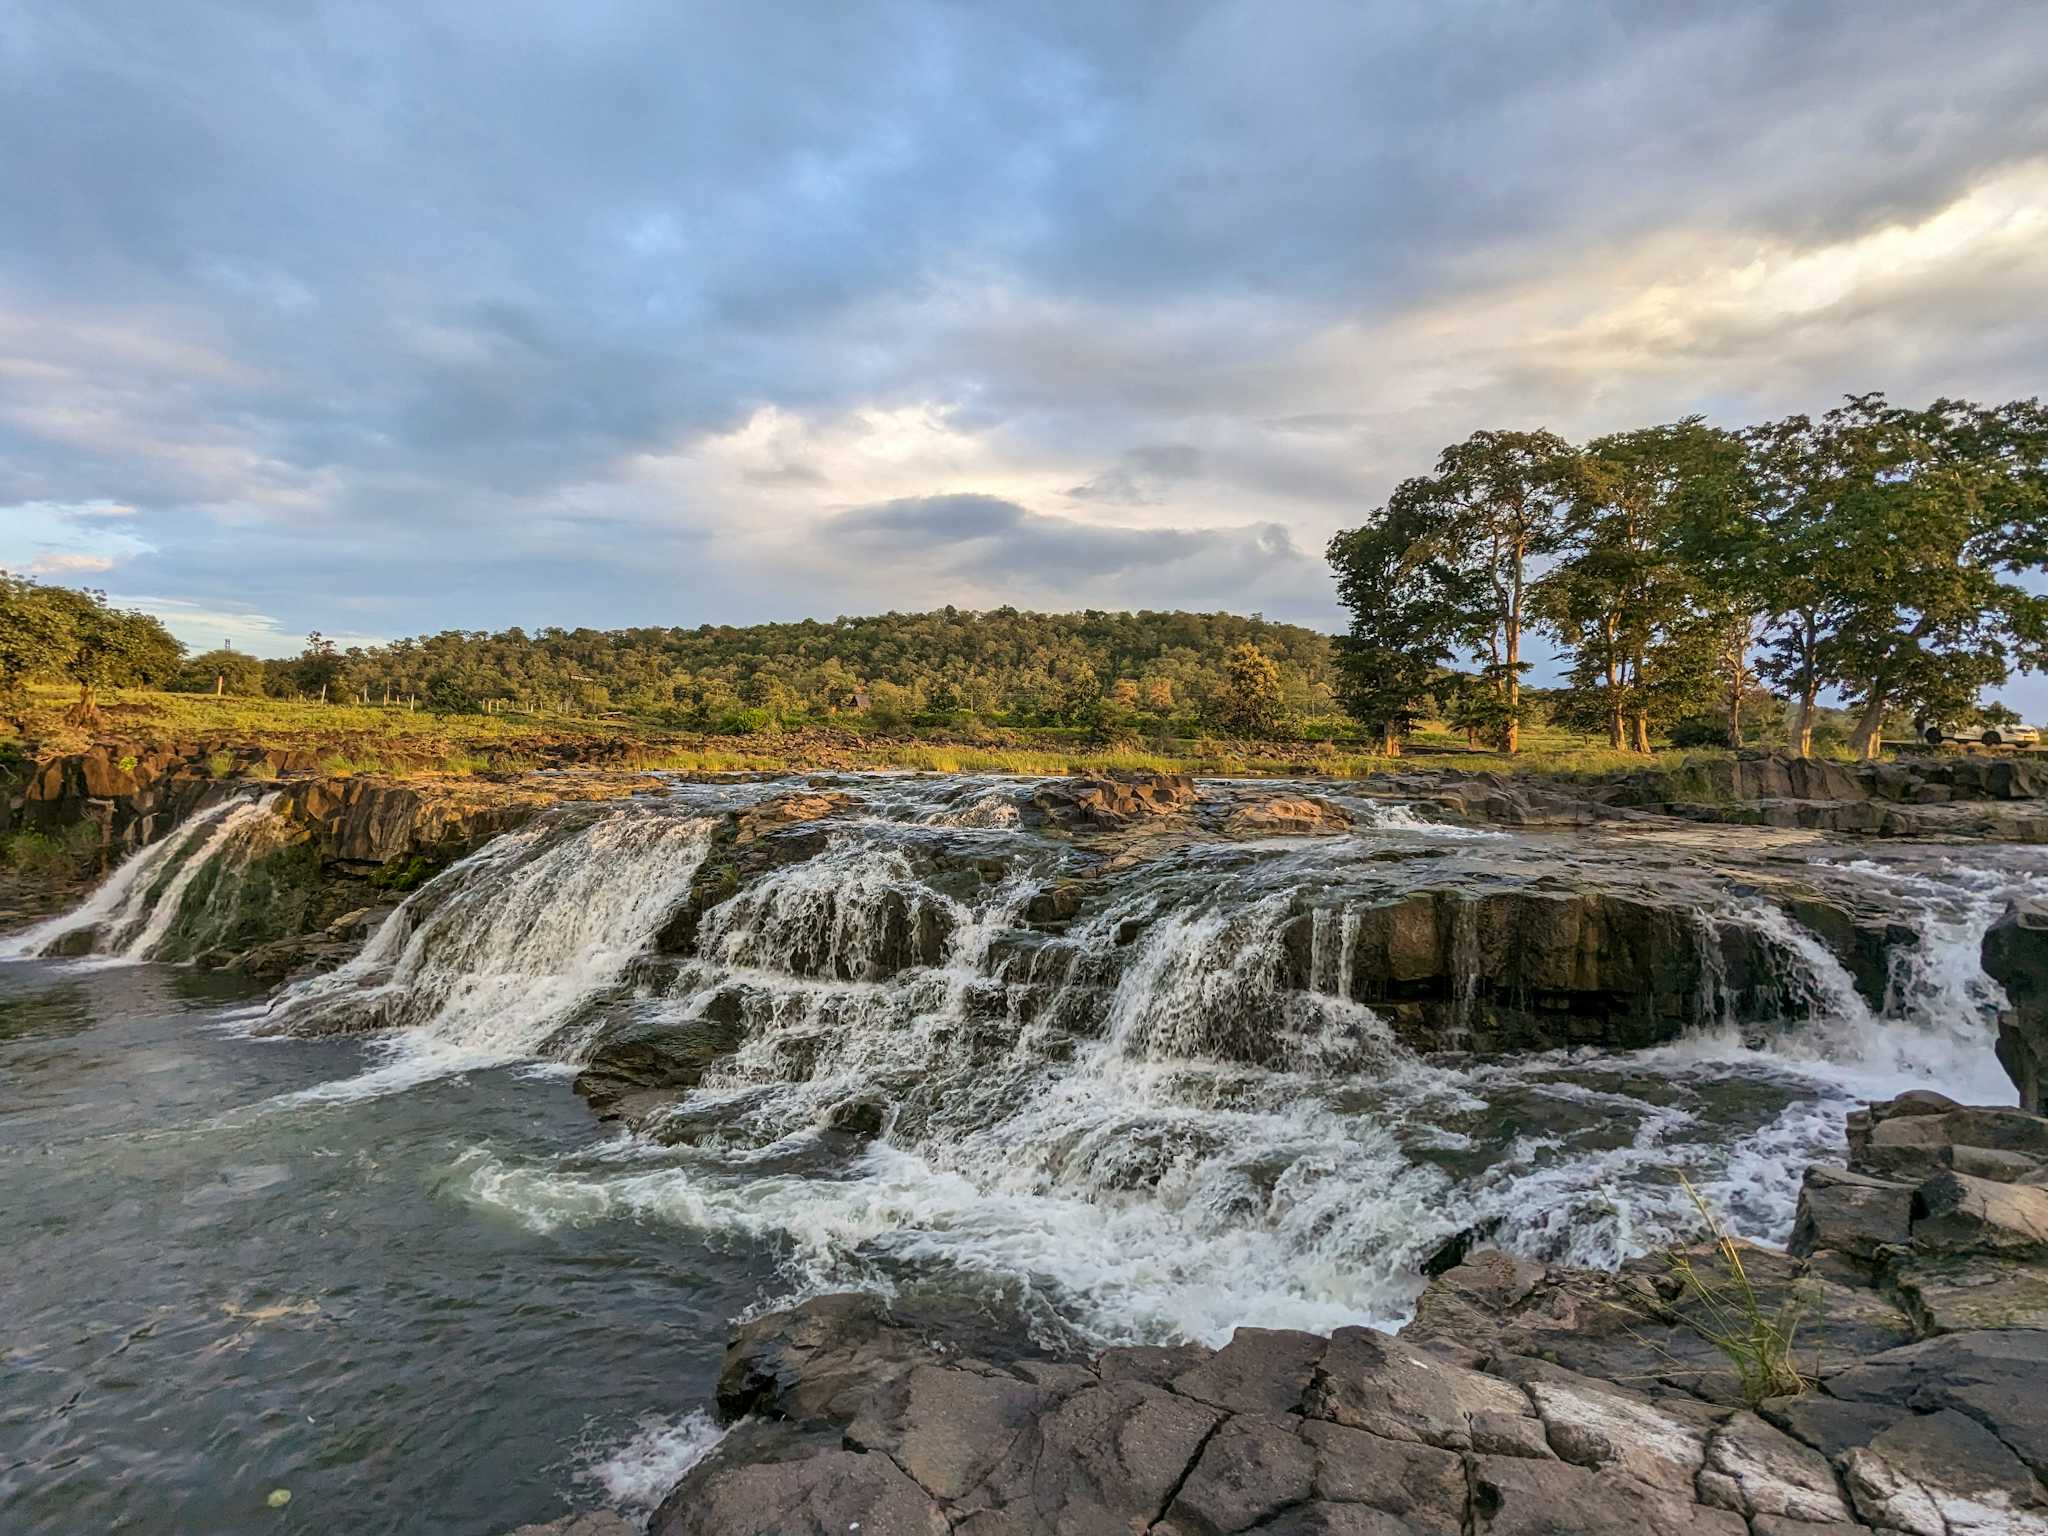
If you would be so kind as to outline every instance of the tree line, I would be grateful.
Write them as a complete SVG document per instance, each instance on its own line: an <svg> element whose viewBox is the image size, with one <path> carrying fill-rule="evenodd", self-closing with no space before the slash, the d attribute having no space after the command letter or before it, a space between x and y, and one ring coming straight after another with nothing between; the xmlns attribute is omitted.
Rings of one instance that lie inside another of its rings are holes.
<svg viewBox="0 0 2048 1536"><path fill-rule="evenodd" d="M1729 745L1743 745L1745 712L1790 701L1792 746L1809 756L1824 695L1846 698L1854 714L1850 751L1874 757L1888 716L1968 717L1983 690L2048 660L2048 600L2015 578L2048 565L2048 410L2033 399L1992 407L1945 399L1911 410L1869 393L1827 412L1726 431L1699 418L1618 432L1577 447L1548 431L1482 431L1444 449L1432 472L1407 479L1359 527L1337 534L1327 552L1351 626L1335 643L1341 701L1394 754L1420 718L1441 718L1512 753L1528 715L1526 643L1540 633L1561 649L1569 675L1549 708L1556 723L1606 735L1612 748L1648 752L1653 734L1709 712L1722 716Z"/></svg>
<svg viewBox="0 0 2048 1536"><path fill-rule="evenodd" d="M263 659L226 647L188 657L154 620L109 608L103 598L10 577L0 596L0 627L21 626L24 642L11 651L0 642L0 689L12 678L70 676L62 647L32 639L46 615L89 609L100 624L152 626L146 665L95 674L99 683L149 684L179 691L418 707L440 712L627 716L654 724L739 733L855 717L874 726L991 724L1109 729L1204 729L1236 735L1272 735L1339 719L1330 637L1313 630L1234 614L1174 612L1039 614L1005 608L979 613L955 609L749 626L449 631L377 645L344 647L316 632L296 657Z"/></svg>

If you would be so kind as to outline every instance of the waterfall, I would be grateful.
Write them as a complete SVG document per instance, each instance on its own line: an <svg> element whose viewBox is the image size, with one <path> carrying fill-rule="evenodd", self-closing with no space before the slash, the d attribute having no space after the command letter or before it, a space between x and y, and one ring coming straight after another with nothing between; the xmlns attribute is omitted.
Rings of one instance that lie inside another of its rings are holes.
<svg viewBox="0 0 2048 1536"><path fill-rule="evenodd" d="M278 796L272 794L256 799L235 797L195 814L154 844L147 845L121 864L79 907L0 942L0 959L25 959L48 954L66 938L93 930L93 955L137 963L153 956L177 918L190 885L218 858L246 849L249 834L268 819Z"/></svg>
<svg viewBox="0 0 2048 1536"><path fill-rule="evenodd" d="M628 1143L523 1165L485 1144L462 1156L451 1189L540 1225L625 1214L772 1246L795 1293L852 1286L985 1286L1047 1327L1093 1340L1226 1336L1235 1325L1397 1324L1415 1296L1417 1262L1445 1237L1475 1224L1535 1258L1609 1262L1688 1228L1669 1170L1684 1167L1745 1235L1782 1240L1798 1190L1783 1171L1834 1151L1854 1099L1917 1082L1974 1098L2007 1097L1989 1049L2000 997L1975 952L2004 901L2040 877L2020 854L1982 871L1917 851L1893 861L1807 862L1799 884L1846 911L1887 910L1918 937L1895 947L1885 1004L1872 1007L1830 944L1762 897L1732 904L1724 870L1642 859L1639 844L1439 828L1398 805L1360 816L1345 837L1236 841L1204 822L1116 841L1046 836L1015 782L838 780L831 815L723 846L725 817L789 785L675 785L663 800L562 807L490 843L413 892L350 963L285 989L257 1027L285 1034L381 1029L359 1073L261 1106L266 1113L381 1094L493 1064L588 1061L616 1027L632 1050L660 1052L665 1029L710 1064ZM1358 967L1377 908L1420 892L1445 892L1453 1018L1473 1021L1490 942L1480 903L1508 890L1582 885L1696 913L1671 959L1700 982L1694 1034L1652 1051L1559 1050L1490 1061L1408 1050L1413 1004L1363 1005ZM186 934L207 889L264 825L262 805L244 799L209 811L120 869L80 911L15 943L96 927L108 952L147 955ZM655 948L692 891L712 900Z"/></svg>
<svg viewBox="0 0 2048 1536"><path fill-rule="evenodd" d="M1861 860L1828 867L1852 873L1861 887L1873 886L1913 924L1914 942L1891 955L1889 981L1882 1008L1871 1007L1834 951L1782 909L1764 900L1701 915L1709 926L1732 922L1760 934L1780 964L1778 983L1788 991L1789 1017L1743 1027L1779 1057L1848 1074L1868 1097L1882 1097L1910 1087L1933 1086L1977 1102L2011 1102L2014 1090L1994 1057L1997 1013L2005 1004L2003 990L1982 970L1981 945L1985 933L2014 894L2048 892L2048 881L2026 875L1945 867L1939 876ZM1724 1031L1737 1028L1726 1013L1716 1026Z"/></svg>
<svg viewBox="0 0 2048 1536"><path fill-rule="evenodd" d="M346 1100L386 1092L454 1072L551 1054L573 1058L580 1042L573 1030L590 1004L616 985L687 892L710 844L711 820L633 805L596 816L566 816L503 835L442 873L406 900L355 959L333 972L306 979L280 994L262 1026L267 1032L310 1033L388 1026L411 1026L380 1044L388 1060L356 1078L293 1095L293 1101Z"/></svg>

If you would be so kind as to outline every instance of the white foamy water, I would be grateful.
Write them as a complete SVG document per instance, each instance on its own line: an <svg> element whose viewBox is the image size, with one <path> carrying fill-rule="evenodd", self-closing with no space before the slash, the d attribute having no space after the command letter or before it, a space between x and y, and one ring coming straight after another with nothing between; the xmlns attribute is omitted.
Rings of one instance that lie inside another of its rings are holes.
<svg viewBox="0 0 2048 1536"><path fill-rule="evenodd" d="M270 1010L273 1024L296 1028L407 1026L379 1042L388 1059L360 1075L291 1095L292 1103L331 1103L376 1096L465 1070L520 1061L547 1047L573 1057L577 1041L558 1037L588 1003L614 986L687 891L709 845L709 820L630 806L570 824L541 824L501 837L413 893L350 964L287 989Z"/></svg>
<svg viewBox="0 0 2048 1536"><path fill-rule="evenodd" d="M746 1025L741 1045L666 1122L694 1143L628 1165L515 1166L480 1148L457 1171L463 1197L542 1229L612 1220L652 1221L781 1253L788 1298L856 1285L886 1289L935 1272L996 1289L1096 1340L1185 1336L1218 1340L1243 1323L1323 1329L1353 1320L1398 1325L1413 1304L1418 1260L1464 1228L1543 1259L1606 1265L1692 1230L1695 1216L1674 1175L1683 1169L1745 1236L1783 1240L1805 1163L1839 1154L1842 1116L1862 1096L1927 1085L1978 1098L2010 1096L1989 1052L1996 991L1975 960L1983 931L2010 891L1940 871L1897 877L1851 865L1839 874L1918 926L1884 1008L1873 1007L1822 940L1761 898L1702 916L1702 954L1718 966L1714 924L1741 924L1763 937L1784 1015L1735 1021L1730 994L1702 999L1702 1026L1690 1039L1648 1053L1559 1053L1495 1063L1422 1062L1401 1047L1376 1012L1348 996L1359 923L1348 903L1312 907L1298 964L1314 990L1290 985L1289 929L1304 890L1344 879L1381 831L1414 845L1434 829L1401 807L1351 840L1242 845L1110 880L1065 930L1006 951L1005 938L1048 869L969 899L934 891L914 849L880 823L754 885L705 918L704 954L677 995L679 1014L736 1006ZM939 963L894 971L878 944L925 913L951 934ZM885 1137L848 1154L826 1139L838 1107L865 1094L883 1100ZM1476 961L1477 928L1453 928Z"/></svg>
<svg viewBox="0 0 2048 1536"><path fill-rule="evenodd" d="M634 1512L651 1511L673 1490L687 1472L715 1450L728 1433L705 1412L695 1411L676 1416L644 1415L630 1440L594 1459L576 1472L575 1482L600 1490L607 1507Z"/></svg>

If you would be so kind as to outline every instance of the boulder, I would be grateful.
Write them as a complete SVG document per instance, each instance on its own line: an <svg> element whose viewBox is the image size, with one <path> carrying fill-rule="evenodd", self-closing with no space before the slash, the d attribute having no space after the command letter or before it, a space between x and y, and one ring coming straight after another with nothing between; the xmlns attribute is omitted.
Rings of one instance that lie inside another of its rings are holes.
<svg viewBox="0 0 2048 1536"><path fill-rule="evenodd" d="M1140 774L1116 776L1089 774L1048 782L1033 791L1027 806L1044 829L1069 836L1124 828L1142 820L1182 815L1196 803L1198 794L1192 778L1179 774Z"/></svg>
<svg viewBox="0 0 2048 1536"><path fill-rule="evenodd" d="M1617 892L1527 887L1488 890L1424 889L1344 912L1341 926L1327 913L1304 912L1290 920L1284 935L1288 985L1345 994L1374 1008L1409 1046L1423 1050L1466 1048L1486 1052L1585 1046L1640 1048L1675 1039L1718 1011L1720 988L1738 1017L1783 1014L1776 958L1758 931L1737 923L1703 931L1692 908Z"/></svg>
<svg viewBox="0 0 2048 1536"><path fill-rule="evenodd" d="M935 1500L884 1455L860 1453L777 1424L742 1425L721 1448L723 1453L703 1461L656 1512L648 1527L651 1536L845 1536L849 1531L891 1536L947 1536L950 1526Z"/></svg>
<svg viewBox="0 0 2048 1536"><path fill-rule="evenodd" d="M2048 1260L2048 1189L1996 1182L1949 1171L1929 1179L1915 1194L1911 1239L1914 1249L1931 1254L1985 1254L2019 1260Z"/></svg>
<svg viewBox="0 0 2048 1536"><path fill-rule="evenodd" d="M1829 1249L1862 1260L1875 1260L1881 1247L1906 1244L1911 1234L1914 1193L1912 1184L1879 1179L1840 1168L1817 1165L1806 1169L1793 1228L1787 1249L1798 1257Z"/></svg>
<svg viewBox="0 0 2048 1536"><path fill-rule="evenodd" d="M1234 807L1224 818L1221 830L1233 836L1330 835L1349 830L1352 820L1348 812L1326 801L1310 797L1277 797Z"/></svg>
<svg viewBox="0 0 2048 1536"><path fill-rule="evenodd" d="M820 820L856 804L855 797L844 793L793 793L770 798L742 812L736 817L731 841L734 847L744 847L759 840L762 836L785 827Z"/></svg>
<svg viewBox="0 0 2048 1536"><path fill-rule="evenodd" d="M1925 1336L1995 1329L2048 1329L2048 1265L1975 1255L1908 1255L1893 1257L1885 1268L1885 1282L1914 1316L1918 1332Z"/></svg>
<svg viewBox="0 0 2048 1536"><path fill-rule="evenodd" d="M684 1019L634 1017L601 1030L572 1086L603 1119L615 1118L630 1095L659 1090L664 1098L696 1088L709 1064L734 1051L745 1038L746 1028L735 1012L722 1012Z"/></svg>

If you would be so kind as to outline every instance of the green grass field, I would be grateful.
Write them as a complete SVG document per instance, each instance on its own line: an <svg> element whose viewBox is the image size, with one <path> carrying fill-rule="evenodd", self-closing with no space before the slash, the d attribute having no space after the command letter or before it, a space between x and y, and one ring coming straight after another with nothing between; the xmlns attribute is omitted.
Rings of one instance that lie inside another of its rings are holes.
<svg viewBox="0 0 2048 1536"><path fill-rule="evenodd" d="M1440 727L1421 729L1399 761L1333 742L1242 742L1176 737L1139 742L1089 742L1071 730L912 731L889 734L847 726L745 736L710 736L612 718L411 712L400 706L361 706L275 699L120 690L102 696L103 725L88 732L65 723L73 693L55 687L32 687L11 745L44 753L77 750L93 739L217 748L232 746L312 754L321 771L334 774L469 774L516 771L567 761L621 768L711 773L860 769L1037 774L1089 771L1157 771L1217 775L1357 777L1398 767L1442 767L1524 773L1598 775L1718 755L1667 751L1650 758L1612 751L1602 742L1540 725L1524 731L1522 752L1513 757L1469 748L1462 736ZM222 772L231 771L233 758L221 753Z"/></svg>

